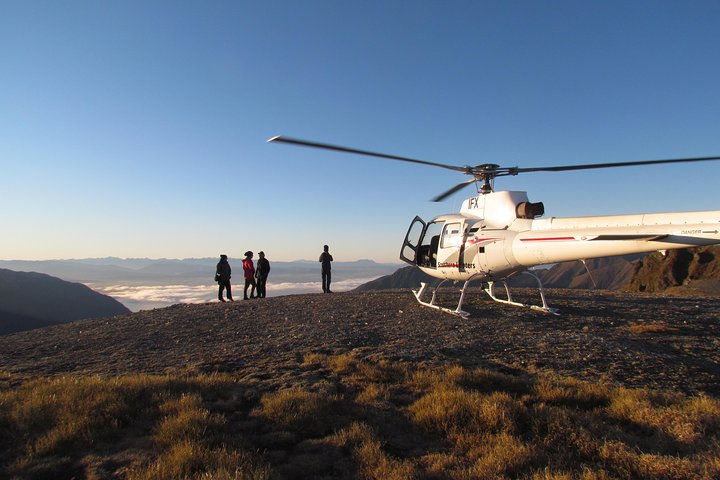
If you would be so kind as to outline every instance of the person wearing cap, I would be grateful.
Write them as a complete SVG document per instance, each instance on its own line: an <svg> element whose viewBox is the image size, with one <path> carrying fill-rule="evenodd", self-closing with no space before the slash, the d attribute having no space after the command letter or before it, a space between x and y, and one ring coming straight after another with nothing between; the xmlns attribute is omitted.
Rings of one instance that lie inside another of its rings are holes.
<svg viewBox="0 0 720 480"><path fill-rule="evenodd" d="M270 266L269 262L265 257L265 255L263 251L258 252L259 258L257 262L257 266L256 270L255 275L257 282L257 298L266 298L266 283L270 270Z"/></svg>
<svg viewBox="0 0 720 480"><path fill-rule="evenodd" d="M255 293L256 288L255 275L255 270L254 265L252 260L253 256L253 252L248 250L245 254L245 258L243 261L243 267L245 280L244 295L245 300L256 298ZM252 286L250 298L247 294L249 286Z"/></svg>
<svg viewBox="0 0 720 480"><path fill-rule="evenodd" d="M230 278L231 280L231 268L228 261L227 255L222 254L216 268L216 272L215 279L219 285L218 296L218 300L222 302L227 301L223 299L223 290L226 290L227 299L232 302L233 300L232 296Z"/></svg>
<svg viewBox="0 0 720 480"><path fill-rule="evenodd" d="M324 245L323 250L319 258L322 265L321 273L322 279L322 288L324 293L333 293L330 289L331 277L331 262L333 261L333 257L329 252L329 245Z"/></svg>

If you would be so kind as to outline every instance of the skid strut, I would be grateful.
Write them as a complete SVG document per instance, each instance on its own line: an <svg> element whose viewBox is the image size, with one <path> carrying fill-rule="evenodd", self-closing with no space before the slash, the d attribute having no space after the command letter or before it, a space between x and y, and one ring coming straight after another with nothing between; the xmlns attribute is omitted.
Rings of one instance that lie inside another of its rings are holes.
<svg viewBox="0 0 720 480"><path fill-rule="evenodd" d="M421 282L421 286L419 290L413 292L416 298L420 304L458 316L466 318L471 314L462 310L462 305L464 301L465 291L468 285L472 279L465 281L461 293L460 299L456 309L452 309L440 306L435 303L437 290L448 280L444 279L434 288L430 302L423 301L421 297L422 297L426 289L427 285L425 282Z"/></svg>
<svg viewBox="0 0 720 480"><path fill-rule="evenodd" d="M498 298L495 293L495 282L492 281L488 282L488 287L482 289L494 300L494 301L515 306L526 307L534 310L557 315L559 310L549 307L546 300L541 280L537 276L530 272L525 271L520 273L531 276L537 281L540 297L542 302L542 306L534 305L529 305L514 301L506 282L502 281L507 297L506 299Z"/></svg>

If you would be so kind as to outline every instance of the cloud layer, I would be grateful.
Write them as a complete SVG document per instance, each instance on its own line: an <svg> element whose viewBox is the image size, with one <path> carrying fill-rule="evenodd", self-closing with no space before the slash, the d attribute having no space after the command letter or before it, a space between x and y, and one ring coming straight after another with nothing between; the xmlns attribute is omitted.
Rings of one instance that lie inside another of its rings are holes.
<svg viewBox="0 0 720 480"><path fill-rule="evenodd" d="M99 285L87 284L90 288L116 299L133 311L164 307L180 303L205 303L217 301L217 285ZM267 288L268 297L284 295L308 293L318 293L322 291L321 282L302 282L300 283L268 283ZM333 290L339 292L351 290L373 278L341 280L332 283ZM242 297L244 284L233 284L233 296L237 299Z"/></svg>

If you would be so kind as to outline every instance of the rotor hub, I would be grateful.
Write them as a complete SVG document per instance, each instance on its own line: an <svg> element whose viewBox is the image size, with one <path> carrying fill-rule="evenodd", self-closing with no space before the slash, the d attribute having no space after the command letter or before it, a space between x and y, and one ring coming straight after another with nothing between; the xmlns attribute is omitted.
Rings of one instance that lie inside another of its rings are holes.
<svg viewBox="0 0 720 480"><path fill-rule="evenodd" d="M475 166L471 170L471 174L475 176L476 181L482 182L478 190L481 195L492 193L494 188L493 186L495 177L498 173L499 165L495 164L484 164Z"/></svg>

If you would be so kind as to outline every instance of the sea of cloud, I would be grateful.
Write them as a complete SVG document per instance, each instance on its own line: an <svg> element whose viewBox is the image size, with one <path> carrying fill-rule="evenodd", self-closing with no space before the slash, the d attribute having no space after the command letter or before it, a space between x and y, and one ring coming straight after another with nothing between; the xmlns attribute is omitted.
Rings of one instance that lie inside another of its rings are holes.
<svg viewBox="0 0 720 480"><path fill-rule="evenodd" d="M133 312L143 310L165 307L180 303L201 303L216 302L218 289L217 284L197 285L118 285L86 284L92 289L116 299ZM322 292L321 282L275 283L269 282L267 286L267 297L297 294ZM376 277L371 278L340 280L332 282L332 290L338 292L349 291L364 283L371 281ZM244 284L236 284L232 286L233 296L236 300L243 298L243 290Z"/></svg>

